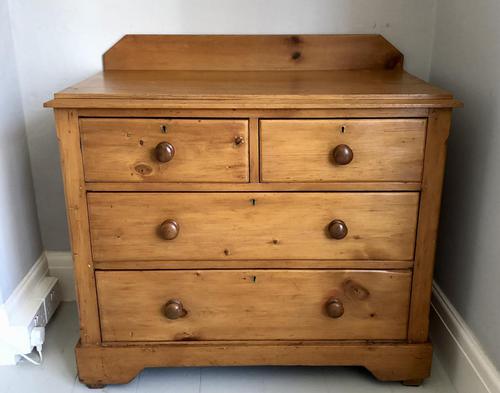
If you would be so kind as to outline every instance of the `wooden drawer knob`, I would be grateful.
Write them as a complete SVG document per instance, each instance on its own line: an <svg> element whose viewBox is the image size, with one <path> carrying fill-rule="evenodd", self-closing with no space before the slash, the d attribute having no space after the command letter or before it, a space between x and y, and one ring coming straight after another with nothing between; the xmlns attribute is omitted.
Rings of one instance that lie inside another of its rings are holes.
<svg viewBox="0 0 500 393"><path fill-rule="evenodd" d="M183 307L182 302L178 299L171 299L165 304L164 309L164 313L167 318L171 320L173 320L184 317L187 313L185 309Z"/></svg>
<svg viewBox="0 0 500 393"><path fill-rule="evenodd" d="M155 156L158 161L164 163L168 162L172 160L175 154L175 149L173 145L168 142L159 142L155 149Z"/></svg>
<svg viewBox="0 0 500 393"><path fill-rule="evenodd" d="M343 144L336 146L333 151L333 157L336 164L341 165L346 165L350 163L352 161L353 157L353 152L351 148L347 145Z"/></svg>
<svg viewBox="0 0 500 393"><path fill-rule="evenodd" d="M344 309L343 304L341 300L337 298L330 298L327 302L325 308L326 306L326 311L329 317L334 318L340 318L344 313Z"/></svg>
<svg viewBox="0 0 500 393"><path fill-rule="evenodd" d="M175 221L170 219L165 221L161 224L159 229L161 237L166 240L172 240L174 239L178 236L180 228L178 223Z"/></svg>
<svg viewBox="0 0 500 393"><path fill-rule="evenodd" d="M348 230L347 226L344 221L338 219L334 219L328 226L328 231L331 237L338 240L345 238L348 232Z"/></svg>

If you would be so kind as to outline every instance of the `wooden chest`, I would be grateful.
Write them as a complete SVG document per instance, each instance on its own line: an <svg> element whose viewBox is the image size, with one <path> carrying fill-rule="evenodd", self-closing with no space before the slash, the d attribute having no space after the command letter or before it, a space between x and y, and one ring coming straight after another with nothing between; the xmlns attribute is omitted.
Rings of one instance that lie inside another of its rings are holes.
<svg viewBox="0 0 500 393"><path fill-rule="evenodd" d="M379 379L418 384L429 375L432 351L427 334L434 254L446 150L452 108L460 104L449 94L402 71L403 56L381 36L126 36L104 55L104 72L59 93L46 106L55 108L76 277L81 333L76 350L79 378L89 386L128 382L145 367L239 365L362 365Z"/></svg>

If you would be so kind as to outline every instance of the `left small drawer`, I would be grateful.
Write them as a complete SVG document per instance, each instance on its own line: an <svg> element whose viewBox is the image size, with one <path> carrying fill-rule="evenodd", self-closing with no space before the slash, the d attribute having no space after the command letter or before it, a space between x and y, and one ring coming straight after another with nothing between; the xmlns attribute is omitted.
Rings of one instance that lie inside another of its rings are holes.
<svg viewBox="0 0 500 393"><path fill-rule="evenodd" d="M248 125L248 121L243 119L135 119L85 118L80 120L81 139L85 178L86 182L223 182L249 182Z"/></svg>

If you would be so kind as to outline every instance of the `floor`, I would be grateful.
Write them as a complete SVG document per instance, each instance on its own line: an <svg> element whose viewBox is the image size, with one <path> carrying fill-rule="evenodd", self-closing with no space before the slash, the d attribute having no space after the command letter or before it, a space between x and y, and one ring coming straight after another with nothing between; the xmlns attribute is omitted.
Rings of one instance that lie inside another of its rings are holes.
<svg viewBox="0 0 500 393"><path fill-rule="evenodd" d="M144 393L216 393L232 392L307 393L392 393L403 392L456 393L437 358L433 362L432 377L425 381L419 388L403 386L399 383L383 383L376 381L364 368L334 367L253 367L223 368L146 369L128 385L110 385L101 390L89 390L77 380L73 349L78 337L78 329L75 303L63 303L47 328L46 345L44 349L44 363L40 366L35 366L25 361L15 366L0 367L0 393L57 393L106 392L119 393L123 392Z"/></svg>

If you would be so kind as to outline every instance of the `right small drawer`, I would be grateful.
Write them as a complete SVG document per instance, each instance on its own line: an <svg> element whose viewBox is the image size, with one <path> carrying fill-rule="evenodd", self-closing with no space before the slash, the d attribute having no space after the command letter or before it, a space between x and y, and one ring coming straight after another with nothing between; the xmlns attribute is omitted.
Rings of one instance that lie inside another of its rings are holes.
<svg viewBox="0 0 500 393"><path fill-rule="evenodd" d="M426 119L319 119L317 120L261 120L260 125L261 161L261 181L266 182L390 182L421 182L426 129Z"/></svg>

